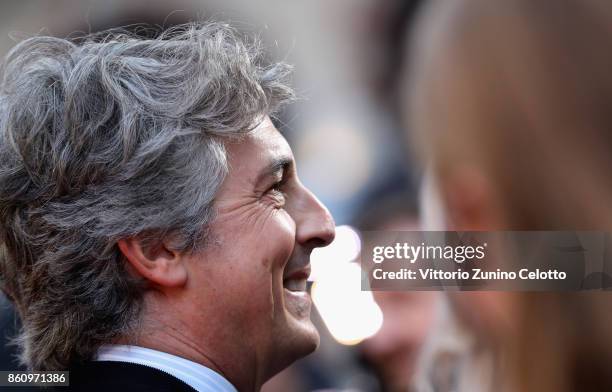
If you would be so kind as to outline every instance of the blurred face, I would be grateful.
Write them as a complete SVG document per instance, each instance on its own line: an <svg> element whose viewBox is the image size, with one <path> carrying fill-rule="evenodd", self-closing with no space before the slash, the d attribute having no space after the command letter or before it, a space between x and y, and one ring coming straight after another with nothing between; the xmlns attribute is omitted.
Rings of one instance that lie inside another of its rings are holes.
<svg viewBox="0 0 612 392"><path fill-rule="evenodd" d="M210 239L203 251L194 256L191 273L200 293L197 299L203 332L210 338L203 343L203 347L215 347L212 352L237 353L235 358L211 358L223 372L241 364L242 372L253 378L249 383L260 384L295 360L315 350L319 342L319 335L310 320L311 300L305 288L310 271L309 257L312 249L330 244L334 236L334 223L327 209L299 181L292 152L285 139L268 119L244 138L227 145L230 171L216 198L217 215L211 226ZM231 374L226 374L234 383Z"/></svg>
<svg viewBox="0 0 612 392"><path fill-rule="evenodd" d="M493 206L492 193L484 189L483 181L478 180L473 171L468 173L457 170L451 185L442 183L440 179L435 177L433 170L428 170L422 181L421 188L421 210L423 218L423 227L428 230L439 230L476 231L500 229L504 226ZM446 294L460 322L473 330L477 331L480 338L496 338L511 333L518 314L516 293L511 293L499 291L451 291ZM446 188L447 192L441 193L440 184ZM449 129L454 129L451 125L442 123ZM427 112L427 116L434 116L433 112ZM449 105L454 102L451 98ZM447 196L452 193L452 197Z"/></svg>
<svg viewBox="0 0 612 392"><path fill-rule="evenodd" d="M394 292L374 291L374 296L384 315L383 325L377 334L363 343L363 352L365 356L380 372L386 387L390 391L405 391L409 388L415 369L416 361L422 346L434 320L435 304L439 294L435 292Z"/></svg>
<svg viewBox="0 0 612 392"><path fill-rule="evenodd" d="M479 68L468 62L473 57L466 57L457 44L457 32L444 26L449 25L443 15L458 4L439 2L436 19L430 21L430 31L421 37L424 44L421 53L423 60L416 78L418 85L415 96L420 117L416 126L425 135L423 139L431 155L430 160L439 171L429 166L422 185L421 206L425 220L424 227L429 230L479 231L510 229L506 210L503 206L501 192L492 173L492 164L485 152L490 152L487 143L482 141L492 136L494 130L483 126L489 118L487 108L477 97L479 89L473 82L479 78ZM497 339L512 333L518 316L516 293L497 291L478 292L450 291L447 296L460 322L475 332L479 339Z"/></svg>

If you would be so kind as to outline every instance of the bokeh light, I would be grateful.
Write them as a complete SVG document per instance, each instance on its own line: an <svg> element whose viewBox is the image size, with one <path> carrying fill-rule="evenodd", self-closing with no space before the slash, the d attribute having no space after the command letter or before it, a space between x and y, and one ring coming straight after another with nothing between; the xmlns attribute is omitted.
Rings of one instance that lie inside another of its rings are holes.
<svg viewBox="0 0 612 392"><path fill-rule="evenodd" d="M312 272L310 280L314 281L311 292L314 303L326 326L336 341L345 345L354 345L375 334L382 327L383 317L382 312L374 300L370 291L361 291L361 268L355 260L359 257L361 249L361 240L355 229L347 225L336 228L336 238L330 246L314 250L311 258Z"/></svg>

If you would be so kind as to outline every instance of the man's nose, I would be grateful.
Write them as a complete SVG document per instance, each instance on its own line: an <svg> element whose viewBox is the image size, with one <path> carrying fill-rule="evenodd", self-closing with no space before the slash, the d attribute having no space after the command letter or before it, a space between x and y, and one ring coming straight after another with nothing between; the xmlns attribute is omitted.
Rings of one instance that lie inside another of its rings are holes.
<svg viewBox="0 0 612 392"><path fill-rule="evenodd" d="M311 248L322 247L329 245L333 240L335 236L335 223L329 211L308 189L304 188L303 202L295 218L296 222L296 239L298 243Z"/></svg>

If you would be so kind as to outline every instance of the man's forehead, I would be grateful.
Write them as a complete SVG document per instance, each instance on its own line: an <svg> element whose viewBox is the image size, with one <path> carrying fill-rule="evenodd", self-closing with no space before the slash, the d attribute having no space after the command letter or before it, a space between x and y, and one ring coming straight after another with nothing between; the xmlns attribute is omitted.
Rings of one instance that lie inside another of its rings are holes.
<svg viewBox="0 0 612 392"><path fill-rule="evenodd" d="M291 150L286 140L274 125L270 119L267 116L266 119L259 124L249 135L256 148L267 151L276 155L292 155Z"/></svg>
<svg viewBox="0 0 612 392"><path fill-rule="evenodd" d="M267 118L244 137L237 142L232 143L228 148L232 168L237 171L241 171L258 172L267 168L276 162L283 161L293 161L293 155L290 147L285 139L282 135L276 128L269 118Z"/></svg>

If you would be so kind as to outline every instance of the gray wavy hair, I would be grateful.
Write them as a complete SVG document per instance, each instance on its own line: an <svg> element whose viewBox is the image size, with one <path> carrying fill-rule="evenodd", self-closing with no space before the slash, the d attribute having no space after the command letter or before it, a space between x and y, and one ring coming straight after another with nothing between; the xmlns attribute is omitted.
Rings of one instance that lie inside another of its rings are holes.
<svg viewBox="0 0 612 392"><path fill-rule="evenodd" d="M144 284L126 271L125 262L116 244L122 238L137 236L146 241L168 241L178 250L194 250L206 239L206 228L214 214L212 201L228 170L224 142L252 130L263 117L273 113L281 103L293 99L293 91L285 84L291 68L283 63L263 66L258 44L244 41L230 26L218 23L184 25L165 32L158 39L140 39L126 33L112 32L83 39L78 43L51 37L35 37L18 44L6 57L0 93L0 238L5 248L0 254L0 283L20 312L23 328L17 340L22 352L22 361L34 370L66 369L70 364L92 358L99 345L134 332L142 307Z"/></svg>

